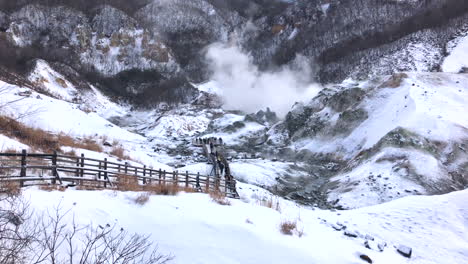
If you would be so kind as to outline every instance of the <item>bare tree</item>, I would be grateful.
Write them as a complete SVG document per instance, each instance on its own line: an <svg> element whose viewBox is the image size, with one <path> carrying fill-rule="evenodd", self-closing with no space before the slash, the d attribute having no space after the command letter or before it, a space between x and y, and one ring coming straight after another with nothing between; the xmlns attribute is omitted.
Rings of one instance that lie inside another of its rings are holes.
<svg viewBox="0 0 468 264"><path fill-rule="evenodd" d="M37 219L34 219L28 205L19 195L12 193L0 193L0 263L8 264L21 263L26 263L25 252L29 249L33 242L38 237Z"/></svg>
<svg viewBox="0 0 468 264"><path fill-rule="evenodd" d="M92 225L82 226L77 225L74 216L72 221L68 221L71 210L63 211L60 205L42 215L34 215L28 204L19 196L1 194L0 203L1 207L0 214L0 263L5 264L37 264L42 263L59 264L63 263L78 264L128 264L132 263L153 264L159 264L168 263L174 256L160 254L157 248L150 239L150 237L137 234L131 234L124 230L110 225L93 227Z"/></svg>

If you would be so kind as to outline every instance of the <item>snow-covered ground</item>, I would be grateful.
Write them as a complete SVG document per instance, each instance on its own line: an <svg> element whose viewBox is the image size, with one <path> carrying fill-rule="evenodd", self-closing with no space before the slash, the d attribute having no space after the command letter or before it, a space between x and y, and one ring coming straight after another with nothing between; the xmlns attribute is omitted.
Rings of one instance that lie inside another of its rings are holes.
<svg viewBox="0 0 468 264"><path fill-rule="evenodd" d="M455 39L448 43L448 49L450 53L445 59L442 65L442 70L445 72L455 72L455 73L459 72L464 68L468 68L468 62L465 60L468 56L468 35L465 34L465 36L461 36Z"/></svg>
<svg viewBox="0 0 468 264"><path fill-rule="evenodd" d="M176 257L172 263L302 263L364 263L359 258L359 254L366 254L376 263L466 263L468 259L468 207L466 203L468 191L463 191L441 196L426 196L410 197L380 205L356 210L332 212L300 207L292 203L280 199L280 211L258 205L262 195L258 188L240 185L241 200L231 200L232 206L217 205L206 194L180 194L174 197L168 196L151 196L149 202L143 205L137 205L131 200L139 194L107 191L77 191L73 190L46 192L32 188L25 191L25 197L30 197L31 205L38 213L60 203L64 210L72 209L70 217L74 215L76 222L83 225L91 223L95 226L108 224L123 228L128 231L151 235L152 240L159 244L161 253L171 253ZM297 221L298 228L304 233L301 237L284 235L279 231L280 224L287 220ZM394 249L401 244L412 247L413 251L411 259L406 259ZM347 226L346 230L353 232L358 236L354 238L345 236L343 231L336 231L332 226L338 223ZM378 249L377 244L385 245L382 252ZM365 247L364 242L368 241L370 249Z"/></svg>
<svg viewBox="0 0 468 264"><path fill-rule="evenodd" d="M47 192L32 188L25 189L24 194L36 211L40 212L60 203L64 209L71 209L78 223L98 225L114 224L129 231L151 235L163 253L171 253L176 256L175 263L362 263L358 255L366 254L376 263L468 263L468 190L437 196L421 196L428 193L425 185L450 178L446 167L430 153L411 148L403 149L385 147L350 170L343 172L331 179L335 191L329 194L329 200L339 199L341 206L358 209L343 211L325 210L300 206L291 201L273 197L268 191L256 186L272 187L282 175L309 176L305 171L290 173L294 163L259 159L234 159L230 164L233 175L244 182L237 185L241 200L231 200L232 206L219 206L206 194L180 194L176 196L151 196L149 202L141 206L131 200L139 194L108 191L79 191L71 188L63 192ZM118 141L135 162L171 171L171 164L184 163L180 170L208 174L210 169L200 155L201 150L191 146L190 140L200 135L222 137L229 147L266 134L267 126L246 119L245 115L225 112L221 109L204 109L193 106L183 106L179 109L157 109L145 111L131 111L130 107L112 102L96 89L84 91L77 89L44 62L39 61L30 77L31 81L38 82L47 95L0 81L0 106L5 102L20 100L1 109L1 114L15 117L23 113L31 113L20 119L25 124L55 133L62 132L78 138L89 136L99 140ZM362 150L371 148L393 129L404 128L432 141L441 142L461 140L466 138L468 123L466 112L468 93L468 76L461 74L410 73L397 88L382 87L374 89L367 83L358 84L369 93L361 105L368 113L368 118L348 134L334 139L317 138L296 142L295 148L327 153L344 153L351 158ZM118 159L109 154L112 148L104 146L104 153L63 147L64 151L83 153L88 157ZM0 134L0 149L29 149L26 145ZM287 220L296 221L299 231L291 237L279 232L280 223ZM407 178L406 171L392 164L394 159L403 161L403 167L423 176L421 182ZM395 251L400 243L413 248L413 255L409 260ZM262 206L264 198L279 200L280 209L276 210ZM322 113L333 115L330 120L338 121L340 115L327 108ZM343 227L357 237L344 236ZM188 157L177 155L178 151L188 151ZM201 87L207 91L214 91L213 87ZM72 103L76 98L80 103Z"/></svg>
<svg viewBox="0 0 468 264"><path fill-rule="evenodd" d="M464 115L468 101L468 74L432 73L408 73L408 78L404 78L402 84L395 88L383 88L374 92L370 91L366 98L357 108L362 107L368 112L369 117L350 133L345 136L334 139L317 137L313 140L307 140L299 143L298 147L312 150L316 152L325 152L330 153L338 151L347 154L351 157L364 149L371 148L386 134L398 127L405 128L429 139L441 141L456 140L467 136L466 129L468 125L468 115ZM335 113L336 117L331 116L331 120L337 120L339 113Z"/></svg>

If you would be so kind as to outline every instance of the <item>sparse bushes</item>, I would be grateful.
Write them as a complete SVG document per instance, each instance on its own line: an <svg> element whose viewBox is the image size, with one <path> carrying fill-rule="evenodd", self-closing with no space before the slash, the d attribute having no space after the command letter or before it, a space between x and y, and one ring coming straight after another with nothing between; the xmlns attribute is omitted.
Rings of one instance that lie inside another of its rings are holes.
<svg viewBox="0 0 468 264"><path fill-rule="evenodd" d="M7 194L5 195L17 196L21 194L21 187L19 182L12 181L8 181L0 178L0 195Z"/></svg>
<svg viewBox="0 0 468 264"><path fill-rule="evenodd" d="M213 191L215 192L210 192L210 196L214 202L215 202L221 205L231 205L231 202L227 198L224 193L222 193L218 191Z"/></svg>
<svg viewBox="0 0 468 264"><path fill-rule="evenodd" d="M120 174L115 177L117 177L117 181L116 185L118 190L123 191L141 191L142 189L142 185L141 187L138 181L138 178L134 176L124 174Z"/></svg>
<svg viewBox="0 0 468 264"><path fill-rule="evenodd" d="M400 86L404 79L408 78L408 75L405 73L394 73L390 78L380 85L380 88L388 88L386 87L392 88L396 88Z"/></svg>
<svg viewBox="0 0 468 264"><path fill-rule="evenodd" d="M129 160L130 158L129 156L125 155L125 151L123 147L121 145L117 145L116 147L115 145L110 153L110 154L115 156L122 160Z"/></svg>
<svg viewBox="0 0 468 264"><path fill-rule="evenodd" d="M59 185L49 184L51 185L40 185L39 188L40 190L45 191L51 192L52 191L60 191L62 192L66 190L66 187Z"/></svg>
<svg viewBox="0 0 468 264"><path fill-rule="evenodd" d="M9 136L14 137L24 144L46 150L55 150L59 148L58 141L54 140L54 136L40 129L28 127L13 119L4 116L0 116L0 127L2 127L3 133Z"/></svg>
<svg viewBox="0 0 468 264"><path fill-rule="evenodd" d="M298 228L298 221L296 220L294 221L288 220L281 222L279 228L281 233L285 235L292 235L296 234L298 237L302 237L304 235L304 231L301 227L301 229Z"/></svg>
<svg viewBox="0 0 468 264"><path fill-rule="evenodd" d="M129 175L125 175L117 175L117 190L122 191L134 191L136 192L141 191L145 192L149 194L158 195L175 195L181 192L196 192L196 190L190 187L183 187L177 184L173 183L165 183L167 184L157 182L149 183L142 185L139 184L138 180L135 176Z"/></svg>
<svg viewBox="0 0 468 264"><path fill-rule="evenodd" d="M38 128L29 127L11 118L3 116L0 116L0 126L2 129L3 134L15 138L22 143L37 149L41 149L44 151L50 151L59 150L61 146L66 146L85 149L97 152L102 152L103 150L101 146L89 136L80 141L75 139L64 133L60 133L56 135Z"/></svg>
<svg viewBox="0 0 468 264"><path fill-rule="evenodd" d="M280 229L281 233L285 234L286 235L293 235L293 231L297 228L297 222L295 221L283 221L280 225Z"/></svg>
<svg viewBox="0 0 468 264"><path fill-rule="evenodd" d="M38 215L33 214L28 205L19 197L0 197L2 204L2 212L0 216L0 263L30 263L34 264L45 263L111 263L128 264L132 263L155 264L163 264L174 258L170 255L160 254L149 237L137 234L131 234L124 230L108 224L104 226L83 226L77 225L75 221L67 222L68 216L71 210L63 211L60 205L44 214Z"/></svg>
<svg viewBox="0 0 468 264"><path fill-rule="evenodd" d="M147 203L148 202L150 197L150 193L145 192L147 193L142 193L138 195L138 196L133 199L134 202L139 205L143 205Z"/></svg>
<svg viewBox="0 0 468 264"><path fill-rule="evenodd" d="M275 196L270 196L268 197L264 197L258 200L260 205L265 207L270 208L279 212L281 212L281 208L280 204L279 197Z"/></svg>

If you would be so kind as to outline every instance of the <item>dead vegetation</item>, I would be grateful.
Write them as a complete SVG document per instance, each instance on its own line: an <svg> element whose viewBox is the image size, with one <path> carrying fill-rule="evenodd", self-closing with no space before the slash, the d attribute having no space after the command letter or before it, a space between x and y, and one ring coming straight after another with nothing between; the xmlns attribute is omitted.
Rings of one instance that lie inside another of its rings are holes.
<svg viewBox="0 0 468 264"><path fill-rule="evenodd" d="M258 199L258 201L259 205L281 212L281 208L280 201L279 197L275 196L270 196L268 197L263 197L260 199Z"/></svg>
<svg viewBox="0 0 468 264"><path fill-rule="evenodd" d="M379 86L379 88L395 88L400 87L404 79L408 78L408 75L405 73L394 73L391 77Z"/></svg>
<svg viewBox="0 0 468 264"><path fill-rule="evenodd" d="M159 253L157 246L153 244L149 236L129 233L124 230L108 224L103 226L99 225L78 225L73 216L73 221L69 221L70 210L64 210L59 204L51 210L41 214L34 214L22 197L0 196L0 202L2 202L2 214L0 214L0 263L29 263L33 264L46 263L113 263L128 264L132 263L153 264L168 263L174 256Z"/></svg>
<svg viewBox="0 0 468 264"><path fill-rule="evenodd" d="M0 127L2 128L1 132L7 136L16 138L20 142L33 148L51 152L51 151L60 150L60 146L68 146L68 147L85 149L97 152L103 152L102 146L97 143L91 136L86 137L81 140L77 140L70 136L64 133L60 133L56 135L42 129L29 127L23 124L18 121L8 117L0 116Z"/></svg>
<svg viewBox="0 0 468 264"><path fill-rule="evenodd" d="M21 194L21 187L19 182L12 181L8 181L0 178L0 195L5 194L15 196L17 196Z"/></svg>
<svg viewBox="0 0 468 264"><path fill-rule="evenodd" d="M133 200L135 204L142 205L146 204L149 200L151 194L146 192L144 193L142 193L135 197Z"/></svg>
<svg viewBox="0 0 468 264"><path fill-rule="evenodd" d="M298 228L298 220L290 221L292 220L281 221L279 228L281 233L285 235L292 235L296 234L298 237L302 237L304 235L304 231L303 228Z"/></svg>
<svg viewBox="0 0 468 264"><path fill-rule="evenodd" d="M232 204L231 203L230 200L226 197L224 193L217 191L212 191L214 192L210 192L209 194L212 199L212 201L216 202L217 204L224 205L228 206Z"/></svg>
<svg viewBox="0 0 468 264"><path fill-rule="evenodd" d="M40 185L39 188L40 190L49 192L54 191L58 191L63 192L67 189L66 188L65 186L50 184L48 185Z"/></svg>
<svg viewBox="0 0 468 264"><path fill-rule="evenodd" d="M282 221L280 225L280 230L282 234L289 235L293 235L293 231L297 228L297 222L295 221Z"/></svg>
<svg viewBox="0 0 468 264"><path fill-rule="evenodd" d="M130 160L131 158L127 155L125 153L125 149L120 145L115 145L110 153L110 154L117 157L122 160Z"/></svg>
<svg viewBox="0 0 468 264"><path fill-rule="evenodd" d="M160 183L156 180L155 182L151 182L146 184L140 184L138 180L135 176L121 174L123 175L117 175L117 181L116 186L117 190L121 191L125 191L144 192L154 195L176 195L180 192L192 193L197 191L190 187L181 186L175 183Z"/></svg>

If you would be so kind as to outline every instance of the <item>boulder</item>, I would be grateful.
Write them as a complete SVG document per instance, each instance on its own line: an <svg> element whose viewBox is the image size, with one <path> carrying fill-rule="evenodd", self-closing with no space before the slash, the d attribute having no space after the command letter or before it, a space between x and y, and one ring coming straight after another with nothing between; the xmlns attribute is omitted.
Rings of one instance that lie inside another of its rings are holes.
<svg viewBox="0 0 468 264"><path fill-rule="evenodd" d="M345 234L346 236L355 238L359 236L358 235L357 232L349 230L347 230L344 232L344 236Z"/></svg>
<svg viewBox="0 0 468 264"><path fill-rule="evenodd" d="M410 258L412 254L412 248L404 245L399 245L397 248L397 252L401 254L401 255L405 257Z"/></svg>
<svg viewBox="0 0 468 264"><path fill-rule="evenodd" d="M361 254L360 257L361 259L369 263L373 263L373 262L370 257L364 254Z"/></svg>

